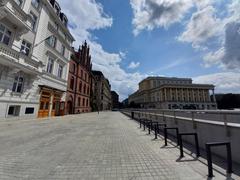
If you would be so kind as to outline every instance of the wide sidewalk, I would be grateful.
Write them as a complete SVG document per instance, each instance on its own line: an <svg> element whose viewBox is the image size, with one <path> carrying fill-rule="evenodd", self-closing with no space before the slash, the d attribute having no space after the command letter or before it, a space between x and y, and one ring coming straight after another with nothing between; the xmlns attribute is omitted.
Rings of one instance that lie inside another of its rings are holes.
<svg viewBox="0 0 240 180"><path fill-rule="evenodd" d="M82 180L107 179L111 180L120 179L136 180L137 179L153 179L157 180L164 179L171 179L194 180L207 179L207 170L206 161L202 159L197 160L188 154L183 160L179 160L179 149L172 145L164 148L164 142L161 138L153 141L154 135L147 135L147 131L142 131L137 123L119 112L100 112L100 114L94 113L85 114L55 118L48 120L34 120L0 121L0 179L19 180L30 180L41 179L45 180L56 179L60 179L64 180L71 179ZM215 176L213 179L227 179L224 171L220 168L213 172ZM240 179L240 178L232 174L232 179Z"/></svg>

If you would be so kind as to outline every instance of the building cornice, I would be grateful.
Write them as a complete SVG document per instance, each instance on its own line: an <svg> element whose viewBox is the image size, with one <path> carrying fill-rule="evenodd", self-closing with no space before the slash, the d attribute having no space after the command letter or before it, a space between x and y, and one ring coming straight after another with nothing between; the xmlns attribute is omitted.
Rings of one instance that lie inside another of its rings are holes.
<svg viewBox="0 0 240 180"><path fill-rule="evenodd" d="M52 16L57 22L65 32L70 37L72 41L75 41L74 37L72 35L69 30L63 23L60 19L59 15L58 17L54 10L52 6L48 0L43 0L44 5L45 4L49 11Z"/></svg>

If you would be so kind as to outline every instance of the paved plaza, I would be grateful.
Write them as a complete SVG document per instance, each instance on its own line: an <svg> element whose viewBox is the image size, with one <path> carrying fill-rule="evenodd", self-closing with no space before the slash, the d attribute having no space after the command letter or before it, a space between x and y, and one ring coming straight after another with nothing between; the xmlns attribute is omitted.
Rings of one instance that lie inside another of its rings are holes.
<svg viewBox="0 0 240 180"><path fill-rule="evenodd" d="M164 142L161 138L153 141L154 135L147 135L147 132L140 129L137 123L119 112L101 112L100 114L94 113L85 114L55 118L48 120L34 120L0 121L0 179L18 180L53 179L60 179L65 180L72 179L80 180L123 179L134 180L138 179L147 180L153 179L157 180L164 179L170 179L193 180L207 179L207 168L205 159L196 160L191 156L186 155L185 159L179 161L179 149L170 144L168 147L164 147ZM218 171L214 171L215 179L227 179L223 170L219 167ZM233 174L232 179L240 179Z"/></svg>

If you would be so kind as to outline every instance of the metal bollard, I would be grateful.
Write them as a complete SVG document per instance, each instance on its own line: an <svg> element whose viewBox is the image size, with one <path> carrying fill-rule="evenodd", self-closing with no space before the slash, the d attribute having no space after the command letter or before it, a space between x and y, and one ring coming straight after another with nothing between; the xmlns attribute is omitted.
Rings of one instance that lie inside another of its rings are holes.
<svg viewBox="0 0 240 180"><path fill-rule="evenodd" d="M179 138L180 152L180 157L184 157L183 150L182 136L194 136L195 140L196 154L197 158L198 157L200 156L199 145L198 141L198 137L197 133L179 133Z"/></svg>
<svg viewBox="0 0 240 180"><path fill-rule="evenodd" d="M175 130L176 131L177 145L179 145L179 134L178 136L179 132L179 131L177 127L165 127L164 130L164 134L165 146L167 146L167 141L168 135L167 131L170 130Z"/></svg>
<svg viewBox="0 0 240 180"><path fill-rule="evenodd" d="M230 142L214 142L210 143L206 143L206 151L207 155L208 169L208 177L213 177L213 173L212 160L211 147L216 146L226 146L227 150L227 171L228 173L232 173L233 172L232 169L232 159L231 150L231 146Z"/></svg>

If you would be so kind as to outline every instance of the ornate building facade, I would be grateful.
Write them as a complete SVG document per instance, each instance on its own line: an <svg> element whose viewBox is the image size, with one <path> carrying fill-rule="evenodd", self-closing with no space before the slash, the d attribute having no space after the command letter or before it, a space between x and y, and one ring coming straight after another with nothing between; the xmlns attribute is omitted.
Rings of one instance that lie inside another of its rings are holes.
<svg viewBox="0 0 240 180"><path fill-rule="evenodd" d="M79 48L78 52L74 52L69 63L68 87L67 92L66 105L65 110L65 114L76 114L86 112L91 112L90 100L91 88L91 68L92 70L91 57L89 51L90 50L86 42Z"/></svg>
<svg viewBox="0 0 240 180"><path fill-rule="evenodd" d="M0 118L23 118L46 117L50 116L61 115L64 108L63 104L65 97L67 86L68 61L70 57L71 47L74 40L67 27L68 19L61 11L59 4L54 0L8 0L6 1L0 1L0 89L0 101L1 107L0 114Z"/></svg>
<svg viewBox="0 0 240 180"><path fill-rule="evenodd" d="M186 78L179 78L157 77L148 77L139 83L139 90L129 96L129 104L132 103L140 105L143 108L149 108L172 109L217 109L216 101L214 93L214 86L210 84L193 84L192 79ZM212 91L212 99L210 96L210 91Z"/></svg>

